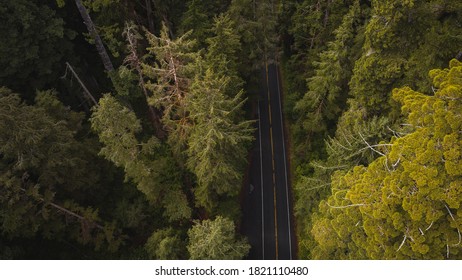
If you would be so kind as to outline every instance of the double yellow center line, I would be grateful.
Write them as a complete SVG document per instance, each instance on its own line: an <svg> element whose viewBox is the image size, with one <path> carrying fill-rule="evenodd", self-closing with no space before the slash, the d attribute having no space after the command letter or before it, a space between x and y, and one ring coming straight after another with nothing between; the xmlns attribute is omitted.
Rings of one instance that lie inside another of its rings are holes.
<svg viewBox="0 0 462 280"><path fill-rule="evenodd" d="M268 102L269 117L270 135L271 150L272 158L272 173L273 187L274 209L274 215L275 231L276 259L278 259L278 229L277 218L276 197L276 190L275 169L274 144L273 139L272 120L271 101L269 84L268 65L267 61L265 58L266 76Z"/></svg>

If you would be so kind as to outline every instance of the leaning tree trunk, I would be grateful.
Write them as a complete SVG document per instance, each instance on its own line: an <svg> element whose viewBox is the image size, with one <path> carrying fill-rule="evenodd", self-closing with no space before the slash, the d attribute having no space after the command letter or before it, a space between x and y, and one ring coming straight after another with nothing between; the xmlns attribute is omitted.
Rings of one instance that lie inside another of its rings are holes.
<svg viewBox="0 0 462 280"><path fill-rule="evenodd" d="M139 81L139 85L141 88L145 97L146 103L148 107L149 113L149 117L154 127L156 136L160 139L163 139L167 136L162 124L161 119L161 113L158 109L153 107L154 106L149 105L149 95L145 84L143 75L142 70L141 61L138 56L137 51L137 47L138 43L135 34L136 30L134 26L130 24L126 24L125 31L125 35L128 43L129 55L124 59L124 63L126 63L133 69L137 72Z"/></svg>
<svg viewBox="0 0 462 280"><path fill-rule="evenodd" d="M102 60L104 66L107 72L112 72L114 69L113 65L106 50L100 37L96 30L94 23L93 23L87 10L82 3L81 0L75 0L76 5L85 23L90 34L93 38L98 52Z"/></svg>

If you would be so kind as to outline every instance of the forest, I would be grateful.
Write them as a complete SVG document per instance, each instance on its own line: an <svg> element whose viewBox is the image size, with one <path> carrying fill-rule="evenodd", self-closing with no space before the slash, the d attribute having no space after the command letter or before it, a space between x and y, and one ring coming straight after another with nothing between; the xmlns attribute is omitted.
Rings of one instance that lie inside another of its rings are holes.
<svg viewBox="0 0 462 280"><path fill-rule="evenodd" d="M241 233L242 202L257 130L256 112L261 72L268 57L278 60L282 79L284 113L292 189L291 197L298 259L462 259L462 2L447 0L219 0L2 0L0 7L0 149L0 259L246 259L251 249L249 238Z"/></svg>

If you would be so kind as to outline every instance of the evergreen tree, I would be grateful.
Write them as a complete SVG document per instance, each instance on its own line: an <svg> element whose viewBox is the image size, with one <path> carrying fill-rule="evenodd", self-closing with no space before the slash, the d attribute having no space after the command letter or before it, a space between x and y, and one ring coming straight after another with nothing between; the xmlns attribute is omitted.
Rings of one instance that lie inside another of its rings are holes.
<svg viewBox="0 0 462 280"><path fill-rule="evenodd" d="M234 223L230 220L219 216L214 220L205 220L201 222L197 222L188 232L189 240L189 244L187 247L190 255L190 259L214 260L235 259L241 259L246 256L250 248L245 239L237 237L234 228Z"/></svg>
<svg viewBox="0 0 462 280"><path fill-rule="evenodd" d="M230 18L229 14L222 14L215 18L213 26L210 31L211 35L207 40L208 47L205 56L205 60L208 66L217 74L222 75L226 75L231 80L228 84L226 95L232 99L242 88L244 82L239 71L244 66L239 56L242 50L241 37L236 30L237 27L235 22Z"/></svg>
<svg viewBox="0 0 462 280"><path fill-rule="evenodd" d="M148 103L150 99L150 94L146 84L146 79L143 72L143 59L139 54L139 46L140 42L143 38L139 32L137 26L130 22L131 23L126 23L123 35L126 39L127 43L127 55L124 60L124 64L119 69L117 75L114 75L113 81L115 82L116 93L119 95L132 100L136 100L137 93L141 91L144 96L144 100L147 106L149 119L153 127L155 136L161 139L165 138L165 132L161 122L161 111ZM138 86L137 89L133 89L135 80Z"/></svg>
<svg viewBox="0 0 462 280"><path fill-rule="evenodd" d="M48 92L39 93L36 106L25 105L18 96L5 88L0 88L0 95L0 193L0 221L2 234L8 238L16 238L21 237L30 238L37 234L49 239L60 240L73 239L85 244L91 242L97 249L103 245L115 250L123 239L116 232L113 224L102 222L97 209L78 204L79 193L84 191L96 181L86 161L83 143L79 143L75 137L82 120L82 115L70 112L57 100L55 94Z"/></svg>
<svg viewBox="0 0 462 280"><path fill-rule="evenodd" d="M95 45L99 55L101 59L105 69L110 74L114 69L114 67L98 32L86 8L83 4L81 0L75 0L75 3L84 21L89 33L90 38L91 38Z"/></svg>
<svg viewBox="0 0 462 280"><path fill-rule="evenodd" d="M300 245L300 256L310 259L315 255L319 256L314 249L315 242L311 233L313 224L320 201L326 198L330 193L329 191L332 185L333 176L335 172L345 172L357 165L367 165L379 156L379 154L370 149L367 143L377 143L384 139L388 139L392 136L391 132L387 129L390 121L386 118L374 118L370 121L366 122L358 122L357 119L361 118L364 114L364 110L351 110L349 114L345 114L340 118L335 137L328 137L325 141L327 156L326 160L314 160L310 162L310 166L313 170L312 174L300 175L294 187L296 193L295 214L298 219L298 233L301 237L302 242ZM354 121L354 125L349 124ZM330 258L326 256L321 258Z"/></svg>
<svg viewBox="0 0 462 280"><path fill-rule="evenodd" d="M314 251L320 253L317 257L342 258L400 259L429 259L460 258L460 218L458 214L462 197L460 191L460 158L458 134L462 124L457 116L461 106L459 100L462 93L462 63L452 59L449 69L430 71L436 89L435 94L431 96L416 92L407 87L393 91L393 97L403 105L401 110L408 115L407 121L413 130L405 134L398 134L389 142L376 145L369 143L368 148L383 155L372 162L368 167L358 166L346 173L335 173L332 179L332 195L320 204L320 212L313 228L313 233L319 245Z"/></svg>
<svg viewBox="0 0 462 280"><path fill-rule="evenodd" d="M252 132L251 121L239 121L239 111L243 103L242 96L242 91L237 93L232 99L224 95L230 81L228 77L215 74L210 68L203 76L198 75L191 86L191 91L187 105L193 125L188 140L188 157L187 166L197 176L198 184L196 191L196 200L199 205L204 206L209 210L213 209L217 204L216 194L236 197L239 192L247 149L247 145L252 138Z"/></svg>
<svg viewBox="0 0 462 280"><path fill-rule="evenodd" d="M248 78L257 65L262 63L258 60L261 58L261 52L255 47L258 43L257 34L257 30L259 30L259 25L256 16L256 1L252 0L231 0L231 2L227 13L232 21L235 22L235 32L240 35L241 39L242 51L239 55L240 61L245 62L245 66L240 69L241 76Z"/></svg>
<svg viewBox="0 0 462 280"><path fill-rule="evenodd" d="M49 7L36 1L22 0L4 0L0 8L0 17L3 23L0 28L0 36L3 38L0 41L0 85L5 86L21 92L29 94L28 99L33 101L32 93L37 89L41 89L55 80L59 77L63 62L62 61L65 56L71 56L71 47L70 40L74 39L75 33L65 28L65 24L64 20L56 15L56 12Z"/></svg>
<svg viewBox="0 0 462 280"><path fill-rule="evenodd" d="M173 41L170 37L167 27L164 24L159 37L147 32L147 38L149 42L148 53L156 61L149 63L146 62L142 64L143 68L142 73L149 79L146 84L147 88L151 93L148 103L162 112L162 121L169 134L169 143L176 154L179 154L184 148L189 126L187 112L185 105L185 99L189 92L189 88L191 83L192 69L192 62L198 58L198 54L192 51L195 42L188 38L190 33L187 33Z"/></svg>
<svg viewBox="0 0 462 280"><path fill-rule="evenodd" d="M351 62L349 58L354 55L350 50L353 44L352 42L356 33L355 29L360 11L359 1L355 1L350 10L345 16L341 24L334 32L336 36L335 40L328 44L328 49L320 54L320 61L315 63L316 69L316 74L308 79L308 91L300 101L296 104L296 110L303 112L302 120L304 130L308 132L320 132L325 131L334 124L344 108L348 90L347 85L348 79L351 75Z"/></svg>
<svg viewBox="0 0 462 280"><path fill-rule="evenodd" d="M173 260L184 259L185 254L186 253L182 251L186 248L184 242L176 231L171 228L159 230L153 233L146 243L145 247L151 257L156 259L163 260Z"/></svg>
<svg viewBox="0 0 462 280"><path fill-rule="evenodd" d="M460 43L462 39L460 33L456 34L445 26L454 24L460 16L453 5L442 5L419 1L390 1L372 1L372 12L371 19L366 26L363 53L355 65L353 75L350 82L351 94L361 106L366 108L369 116L382 114L390 111L391 107L389 102L392 88L406 84L418 86L424 85L423 89L431 85L424 74L434 67L443 67L443 63L454 57L459 50ZM442 17L440 13L447 13L447 17ZM434 33L443 34L439 36ZM455 5L460 7L460 3Z"/></svg>
<svg viewBox="0 0 462 280"><path fill-rule="evenodd" d="M105 146L101 149L101 154L117 166L124 168L126 178L132 180L140 191L145 194L147 199L153 204L160 203L164 209L164 214L170 221L188 219L191 215L191 210L186 197L181 188L181 182L174 161L169 155L168 149L156 138L152 136L145 141L138 141L137 134L141 132L141 126L140 122L132 111L122 105L113 96L107 95L99 100L99 107L95 108L91 120L93 129L98 133L100 140Z"/></svg>
<svg viewBox="0 0 462 280"><path fill-rule="evenodd" d="M295 146L296 182L296 211L298 219L302 255L310 257L313 253L319 258L341 258L345 257L364 258L368 254L345 235L340 235L346 242L335 244L327 236L333 232L339 232L341 228L328 228L329 225L336 223L318 214L311 215L318 201L326 196L329 187L341 190L338 195L340 202L342 198L341 194L348 186L340 179L355 165L369 165L391 147L390 138L410 133L409 126L399 127L404 122L399 115L399 107L390 94L392 88L404 85L409 85L421 91L427 91L431 84L426 74L431 68L438 67L459 52L460 40L460 33L457 28L452 28L461 14L455 10L460 4L444 4L440 2L398 1L372 1L370 9L363 3L360 14L356 14L355 29L344 42L345 46L338 51L332 52L339 42L339 31L345 27L345 20L335 33L336 40L327 45L327 50L321 53L319 63L314 63L314 67L304 69L296 66L304 52L297 50L296 46L305 39L305 47L308 32L293 33L295 37L293 63L289 65L295 73L294 84L301 76L299 71L308 76L308 93L298 103L296 108L304 115L294 115L298 122L293 131ZM323 246L314 247L311 233L333 246L340 249L330 256ZM352 97L346 103L348 108L337 121L339 99L332 98L338 95L330 93L340 93L344 97ZM345 215L350 215L352 220L357 220L356 207L347 207ZM299 8L306 4L305 9L296 11L296 17L314 7L305 1ZM340 58L343 52L345 59L342 64L324 63ZM334 211L326 204L320 203L320 212ZM310 27L311 21L293 21L301 29L306 22ZM328 32L328 28L314 25L316 32ZM334 137L316 134L326 134L326 129L331 133L333 128L337 129ZM322 140L325 140L325 154L319 152ZM341 234L352 232L356 229L344 227ZM314 219L320 226L311 230L311 224ZM310 53L319 53L319 48L315 48ZM305 61L311 63L316 60L312 57ZM302 87L298 86L290 91L296 92ZM329 34L318 37L323 41ZM307 132L311 133L311 138L305 137ZM362 45L362 51L358 51L358 45ZM323 113L321 104L326 105ZM294 93L292 99L299 98ZM317 95L326 92L330 95ZM329 201L331 206L336 203ZM363 20L366 24L361 26ZM342 13L340 8L338 15Z"/></svg>
<svg viewBox="0 0 462 280"><path fill-rule="evenodd" d="M205 47L205 42L210 36L210 30L213 24L214 17L225 11L229 3L229 0L221 1L199 0L190 0L187 6L187 9L183 15L183 16L180 28L182 29L184 33L190 30L192 30L191 36L196 40L199 48Z"/></svg>
<svg viewBox="0 0 462 280"><path fill-rule="evenodd" d="M312 62L318 61L318 55L325 50L328 42L333 41L334 37L333 31L341 24L342 18L348 11L352 1L307 0L286 4L295 6L293 14L290 19L290 23L288 32L293 38L293 43L291 47L292 57L290 64L294 71L299 73L295 79L303 81L314 74L312 70Z"/></svg>

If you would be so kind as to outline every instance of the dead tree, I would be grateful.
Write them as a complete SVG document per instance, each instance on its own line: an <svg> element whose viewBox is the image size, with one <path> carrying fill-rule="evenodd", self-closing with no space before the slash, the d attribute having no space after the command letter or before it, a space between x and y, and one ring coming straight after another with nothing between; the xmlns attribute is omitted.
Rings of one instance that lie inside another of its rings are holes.
<svg viewBox="0 0 462 280"><path fill-rule="evenodd" d="M93 38L98 52L101 58L106 71L110 73L115 70L109 56L103 43L89 14L87 10L83 4L81 0L75 0L76 5L82 17L91 37Z"/></svg>

